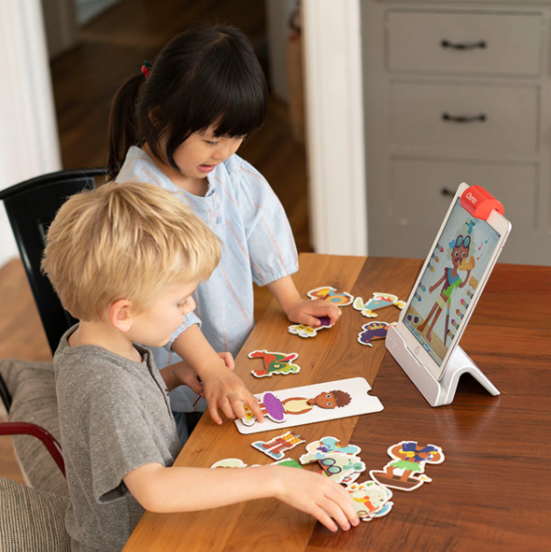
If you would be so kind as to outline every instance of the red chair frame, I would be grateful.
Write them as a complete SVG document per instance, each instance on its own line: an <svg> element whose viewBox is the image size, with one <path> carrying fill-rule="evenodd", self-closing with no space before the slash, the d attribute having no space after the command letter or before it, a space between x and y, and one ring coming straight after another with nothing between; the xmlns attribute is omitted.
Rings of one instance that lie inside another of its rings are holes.
<svg viewBox="0 0 551 552"><path fill-rule="evenodd" d="M0 422L0 435L29 435L37 438L42 441L63 475L66 476L65 465L60 444L57 441L47 430L37 425L24 422Z"/></svg>

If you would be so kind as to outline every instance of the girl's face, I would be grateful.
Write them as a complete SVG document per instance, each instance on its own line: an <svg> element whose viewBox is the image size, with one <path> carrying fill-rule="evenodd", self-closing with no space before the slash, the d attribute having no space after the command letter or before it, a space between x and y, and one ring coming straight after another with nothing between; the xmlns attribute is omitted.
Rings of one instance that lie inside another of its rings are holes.
<svg viewBox="0 0 551 552"><path fill-rule="evenodd" d="M194 133L178 147L174 154L174 160L183 176L192 179L202 179L215 168L216 165L223 162L236 152L243 141L244 137L235 138L223 137L215 137L212 127L205 131Z"/></svg>

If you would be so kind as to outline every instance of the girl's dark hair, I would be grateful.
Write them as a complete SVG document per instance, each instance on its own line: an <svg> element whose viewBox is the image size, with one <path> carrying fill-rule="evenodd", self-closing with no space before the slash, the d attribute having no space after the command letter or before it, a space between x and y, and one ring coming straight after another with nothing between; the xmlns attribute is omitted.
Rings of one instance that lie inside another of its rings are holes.
<svg viewBox="0 0 551 552"><path fill-rule="evenodd" d="M173 157L175 151L192 133L205 130L214 124L216 136L242 137L261 127L265 118L267 103L267 85L261 66L248 39L237 29L231 26L211 26L191 29L177 36L168 43L158 55L147 79L141 74L130 78L119 88L112 105L109 126L109 141L107 165L110 180L116 178L130 146L147 144L158 159L177 169ZM161 138L166 139L164 151L159 151Z"/></svg>

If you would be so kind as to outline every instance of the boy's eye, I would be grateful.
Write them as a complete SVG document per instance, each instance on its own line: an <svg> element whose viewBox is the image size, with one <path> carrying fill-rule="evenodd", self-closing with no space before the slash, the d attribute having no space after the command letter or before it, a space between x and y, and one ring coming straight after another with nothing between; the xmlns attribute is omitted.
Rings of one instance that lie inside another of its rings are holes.
<svg viewBox="0 0 551 552"><path fill-rule="evenodd" d="M209 145L217 145L218 143L218 141L214 141L206 140L204 141Z"/></svg>

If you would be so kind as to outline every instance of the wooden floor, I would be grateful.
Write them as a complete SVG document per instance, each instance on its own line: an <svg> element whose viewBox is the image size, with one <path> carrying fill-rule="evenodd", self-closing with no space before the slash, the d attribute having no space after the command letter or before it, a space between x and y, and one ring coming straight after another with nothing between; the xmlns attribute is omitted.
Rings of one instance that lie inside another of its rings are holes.
<svg viewBox="0 0 551 552"><path fill-rule="evenodd" d="M64 169L104 166L107 123L111 98L121 82L139 71L144 59L153 61L157 51L173 36L195 22L231 23L242 29L251 40L265 65L266 29L264 2L256 0L124 0L81 30L81 42L77 47L54 60L51 66L63 165ZM306 167L304 147L293 142L286 106L277 100L271 100L265 126L242 145L239 154L254 165L268 179L287 211L299 251L311 251L308 224ZM51 354L20 261L14 260L0 269L0 358L14 357L33 360L50 360ZM11 448L10 438L2 437L0 441L0 474L22 482ZM271 297L265 289L255 288L255 314L258 319Z"/></svg>

